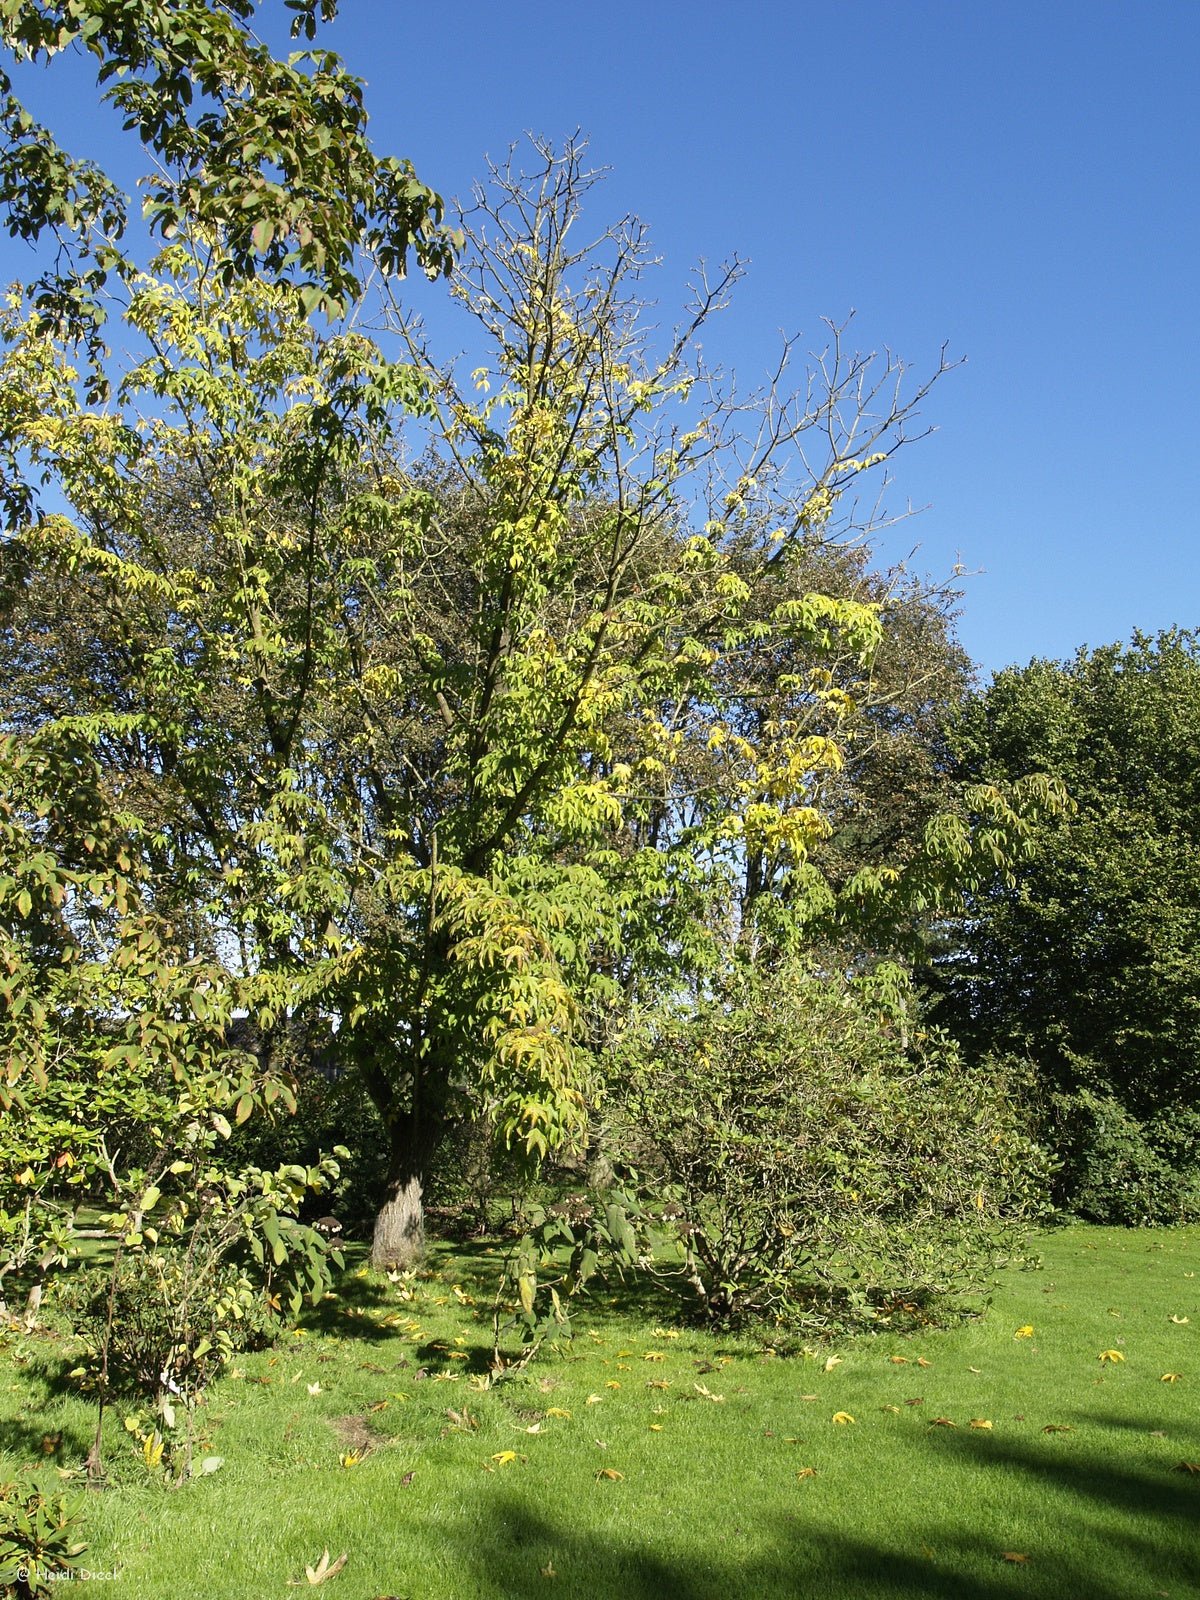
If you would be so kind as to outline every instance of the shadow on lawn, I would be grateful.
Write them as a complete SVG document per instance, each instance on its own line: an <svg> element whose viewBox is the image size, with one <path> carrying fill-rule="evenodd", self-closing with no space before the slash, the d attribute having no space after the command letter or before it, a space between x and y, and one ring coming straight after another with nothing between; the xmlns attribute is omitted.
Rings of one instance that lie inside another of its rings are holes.
<svg viewBox="0 0 1200 1600"><path fill-rule="evenodd" d="M1031 1547L1013 1530L1013 1547L1029 1561L1010 1563L992 1540L927 1522L897 1533L895 1548L821 1523L810 1511L775 1519L770 1526L755 1521L752 1505L744 1513L755 1547L739 1560L742 1528L663 1521L656 1527L625 1530L613 1541L578 1531L569 1511L540 1513L512 1497L493 1502L489 1520L473 1525L470 1550L461 1553L475 1571L478 1595L517 1600L545 1596L550 1575L560 1600L765 1600L765 1596L805 1600L829 1594L865 1600L1126 1600L1135 1595L1162 1595L1185 1600L1200 1593L1200 1557L1193 1534L1200 1511L1200 1480L1142 1464L1126 1469L1110 1458L1053 1456L1035 1446L1003 1445L983 1460L970 1440L930 1435L928 1447L961 1458L964 1482L986 1506L990 1470L1027 1473L1031 1484L1055 1490L1064 1508L1057 1542L1047 1548L1044 1527ZM689 1551L686 1555L666 1555L667 1542Z"/></svg>

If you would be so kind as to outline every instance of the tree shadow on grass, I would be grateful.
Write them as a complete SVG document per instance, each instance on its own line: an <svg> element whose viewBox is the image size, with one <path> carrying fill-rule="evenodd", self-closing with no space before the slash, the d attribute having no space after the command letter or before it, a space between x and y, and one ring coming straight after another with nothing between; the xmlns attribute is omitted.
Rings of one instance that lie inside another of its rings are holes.
<svg viewBox="0 0 1200 1600"><path fill-rule="evenodd" d="M1053 1600L1122 1600L1158 1594L1188 1600L1200 1595L1200 1553L1195 1535L1200 1519L1200 1479L1143 1461L1126 1466L1093 1450L1083 1454L990 1438L985 1442L940 1431L929 1433L923 1447L957 1461L970 1504L980 1507L979 1533L972 1532L970 1514L912 1516L910 1508L898 1506L894 1538L823 1522L819 1499L801 1501L796 1513L757 1521L751 1504L740 1515L751 1536L699 1516L695 1526L665 1518L655 1527L613 1524L612 1534L583 1530L566 1502L536 1509L513 1494L492 1500L471 1523L469 1546L456 1553L475 1578L467 1593L499 1600L524 1600L546 1595L548 1575L560 1600L818 1600ZM988 1527L989 1475L996 1471L1010 1487L1013 1471L1027 1478L1033 1496L1049 1495L1062 1514L1023 1532L1015 1527L1008 1559ZM864 1512L878 1529L878 1506L868 1507L870 1480L863 1477ZM617 1498L624 1492L620 1484L602 1484L596 1492Z"/></svg>

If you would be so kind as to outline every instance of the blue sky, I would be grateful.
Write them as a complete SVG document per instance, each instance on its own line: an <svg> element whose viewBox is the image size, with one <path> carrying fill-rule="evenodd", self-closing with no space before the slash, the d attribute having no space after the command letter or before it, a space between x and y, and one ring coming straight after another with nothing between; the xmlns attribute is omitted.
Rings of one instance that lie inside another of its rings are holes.
<svg viewBox="0 0 1200 1600"><path fill-rule="evenodd" d="M784 330L819 346L823 319L855 314L856 344L891 347L920 373L934 365L943 342L967 363L937 385L924 411L937 434L898 457L892 507L930 507L888 535L880 560L892 561L919 544L913 565L943 577L958 560L970 571L959 635L985 670L1173 625L1200 625L1200 388L1200 4L1058 0L745 1L740 7L703 0L614 0L586 6L464 0L437 8L374 0L342 0L340 19L323 36L366 81L376 145L413 160L421 177L448 196L461 194L528 129L558 142L581 128L612 177L595 202L598 221L632 210L648 221L663 263L656 289L669 322L694 263L739 254L752 263L733 308L706 339L706 353L749 385L765 376ZM84 99L55 107L54 121L103 158L111 130Z"/></svg>

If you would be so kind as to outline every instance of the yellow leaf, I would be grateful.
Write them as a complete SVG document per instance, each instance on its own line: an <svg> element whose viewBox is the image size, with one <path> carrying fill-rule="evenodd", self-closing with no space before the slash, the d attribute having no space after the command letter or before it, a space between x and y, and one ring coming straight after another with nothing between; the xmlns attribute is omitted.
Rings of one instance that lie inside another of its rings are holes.
<svg viewBox="0 0 1200 1600"><path fill-rule="evenodd" d="M539 1569L540 1576L547 1579L555 1579L558 1575L551 1560L546 1566Z"/></svg>
<svg viewBox="0 0 1200 1600"><path fill-rule="evenodd" d="M725 1397L714 1393L701 1383L694 1383L693 1387L701 1396L714 1403L720 1404L724 1403Z"/></svg>
<svg viewBox="0 0 1200 1600"><path fill-rule="evenodd" d="M922 1368L929 1368L932 1364L930 1361L923 1357L917 1357L917 1365Z"/></svg>
<svg viewBox="0 0 1200 1600"><path fill-rule="evenodd" d="M1016 1330L1013 1335L1014 1339L1021 1339L1034 1337L1034 1329L1032 1325L1026 1324Z"/></svg>
<svg viewBox="0 0 1200 1600"><path fill-rule="evenodd" d="M1185 1325L1189 1323L1189 1318L1186 1316L1180 1316L1172 1314L1170 1318L1171 1322L1177 1325Z"/></svg>
<svg viewBox="0 0 1200 1600"><path fill-rule="evenodd" d="M653 1423L649 1425L650 1431L656 1431L654 1432L662 1431L662 1424Z"/></svg>
<svg viewBox="0 0 1200 1600"><path fill-rule="evenodd" d="M608 1380L606 1385L609 1389L618 1390L621 1388L621 1383L617 1380Z"/></svg>
<svg viewBox="0 0 1200 1600"><path fill-rule="evenodd" d="M1109 1363L1113 1364L1125 1361L1125 1357L1123 1353L1114 1349L1101 1351L1098 1358L1101 1364Z"/></svg>
<svg viewBox="0 0 1200 1600"><path fill-rule="evenodd" d="M509 1465L518 1459L517 1452L510 1450L505 1450L493 1454L491 1460L501 1467Z"/></svg>
<svg viewBox="0 0 1200 1600"><path fill-rule="evenodd" d="M1004 1561L1017 1564L1023 1564L1028 1562L1029 1558L1027 1554L1013 1551L1001 1551L1001 1557Z"/></svg>
<svg viewBox="0 0 1200 1600"><path fill-rule="evenodd" d="M602 1468L597 1470L595 1476L597 1481L607 1480L608 1481L623 1481L624 1474L612 1468Z"/></svg>
<svg viewBox="0 0 1200 1600"><path fill-rule="evenodd" d="M558 1418L566 1420L570 1420L573 1413L568 1409L557 1407L551 1407L546 1411L546 1416Z"/></svg>
<svg viewBox="0 0 1200 1600"><path fill-rule="evenodd" d="M817 1469L811 1466L807 1466L797 1470L796 1474L797 1480L803 1480L812 1478L817 1475Z"/></svg>
<svg viewBox="0 0 1200 1600"><path fill-rule="evenodd" d="M363 1458L360 1452L353 1451L342 1453L339 1457L340 1465L344 1468L351 1468L357 1466Z"/></svg>
<svg viewBox="0 0 1200 1600"><path fill-rule="evenodd" d="M850 1413L843 1411L838 1411L833 1415L832 1420L835 1424L842 1425L853 1424L856 1420Z"/></svg>
<svg viewBox="0 0 1200 1600"><path fill-rule="evenodd" d="M1167 1372L1162 1375L1160 1382L1173 1384L1180 1380L1182 1374L1175 1372Z"/></svg>
<svg viewBox="0 0 1200 1600"><path fill-rule="evenodd" d="M831 1372L834 1368L842 1362L842 1358L836 1355L830 1355L824 1363L824 1371L827 1373Z"/></svg>
<svg viewBox="0 0 1200 1600"><path fill-rule="evenodd" d="M586 1398L585 1405L593 1405L603 1403L603 1397L593 1393Z"/></svg>
<svg viewBox="0 0 1200 1600"><path fill-rule="evenodd" d="M938 1417L930 1420L929 1426L938 1426L954 1428L958 1425L953 1420L946 1417Z"/></svg>
<svg viewBox="0 0 1200 1600"><path fill-rule="evenodd" d="M900 1415L900 1408L893 1404L887 1404L880 1408L882 1412Z"/></svg>
<svg viewBox="0 0 1200 1600"><path fill-rule="evenodd" d="M644 1354L642 1359L647 1362L660 1363L664 1361L665 1357L663 1353L658 1351L651 1351Z"/></svg>
<svg viewBox="0 0 1200 1600"><path fill-rule="evenodd" d="M348 1556L345 1552L335 1561L331 1563L328 1548L326 1548L316 1566L306 1565L305 1573L308 1583L313 1586L319 1586L339 1573L347 1563Z"/></svg>
<svg viewBox="0 0 1200 1600"><path fill-rule="evenodd" d="M975 1418L970 1420L969 1426L973 1429L992 1431L993 1425L991 1421L983 1418Z"/></svg>
<svg viewBox="0 0 1200 1600"><path fill-rule="evenodd" d="M909 1364L908 1358L901 1355L893 1355L888 1358L891 1364L900 1365Z"/></svg>

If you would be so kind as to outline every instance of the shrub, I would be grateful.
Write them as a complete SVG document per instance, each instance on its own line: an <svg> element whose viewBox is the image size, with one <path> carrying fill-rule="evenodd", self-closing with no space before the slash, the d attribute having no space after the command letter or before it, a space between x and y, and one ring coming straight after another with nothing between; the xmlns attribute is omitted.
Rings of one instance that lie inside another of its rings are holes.
<svg viewBox="0 0 1200 1600"><path fill-rule="evenodd" d="M984 1288L990 1270L1013 1252L1024 1226L1044 1212L1048 1190L1048 1162L1027 1131L1020 1087L1000 1064L967 1073L954 1047L938 1035L919 1035L905 1044L863 994L843 980L791 970L774 973L735 971L712 996L649 1013L623 1049L618 1075L625 1114L624 1153L658 1195L661 1224L678 1243L699 1310L711 1320L765 1313L810 1327L936 1315Z"/></svg>
<svg viewBox="0 0 1200 1600"><path fill-rule="evenodd" d="M29 1600L50 1594L56 1581L70 1578L87 1546L79 1537L85 1497L63 1493L60 1484L44 1484L31 1477L22 1483L12 1482L0 1483L0 1594Z"/></svg>
<svg viewBox="0 0 1200 1600"><path fill-rule="evenodd" d="M1117 1226L1151 1226L1191 1221L1200 1218L1200 1114L1193 1111L1163 1112L1143 1122L1111 1096L1084 1089L1051 1100L1051 1125L1063 1161L1055 1192L1060 1204L1086 1220Z"/></svg>

